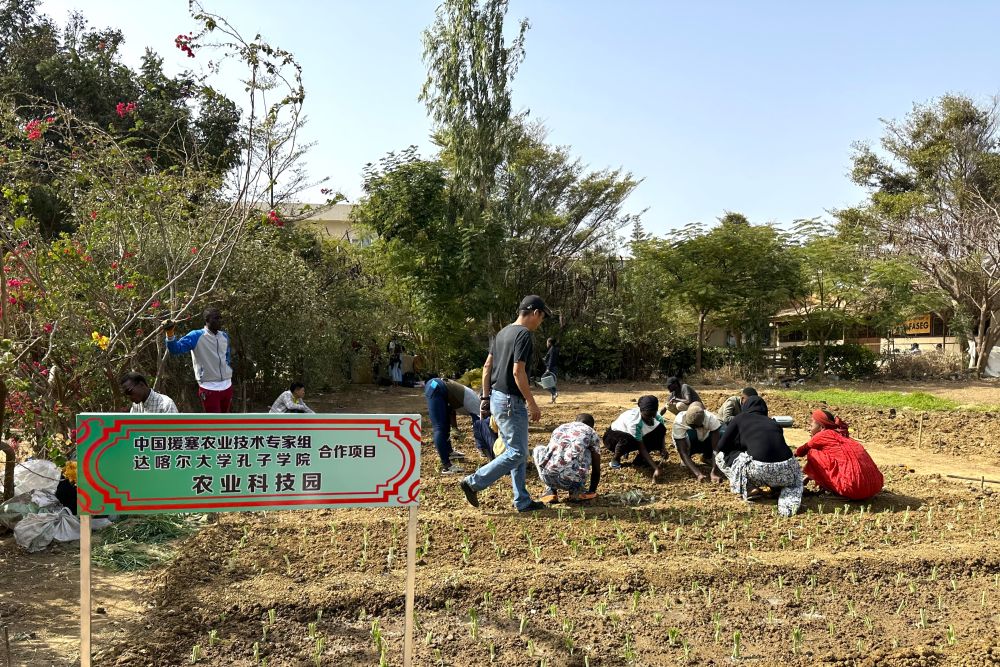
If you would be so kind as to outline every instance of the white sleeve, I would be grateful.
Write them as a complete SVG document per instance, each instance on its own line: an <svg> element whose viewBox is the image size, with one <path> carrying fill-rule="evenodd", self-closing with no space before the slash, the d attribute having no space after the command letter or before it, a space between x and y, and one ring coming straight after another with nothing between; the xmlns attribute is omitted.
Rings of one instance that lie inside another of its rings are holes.
<svg viewBox="0 0 1000 667"><path fill-rule="evenodd" d="M470 387L464 387L463 404L463 408L470 415L478 416L480 411L480 402L477 394Z"/></svg>
<svg viewBox="0 0 1000 667"><path fill-rule="evenodd" d="M165 413L178 413L178 410L174 401L170 397L165 397L166 408Z"/></svg>
<svg viewBox="0 0 1000 667"><path fill-rule="evenodd" d="M672 428L672 437L676 440L684 440L687 436L688 429L682 424L682 417L686 412L682 412L675 416Z"/></svg>

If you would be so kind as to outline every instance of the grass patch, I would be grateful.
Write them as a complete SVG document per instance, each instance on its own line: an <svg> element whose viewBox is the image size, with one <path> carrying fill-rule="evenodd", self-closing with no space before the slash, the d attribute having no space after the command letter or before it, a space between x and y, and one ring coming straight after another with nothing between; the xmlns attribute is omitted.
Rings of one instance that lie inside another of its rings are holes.
<svg viewBox="0 0 1000 667"><path fill-rule="evenodd" d="M169 543L193 532L195 528L185 515L153 515L126 519L100 532L101 542L92 551L92 560L97 565L118 571L132 571L147 568L170 560L175 554Z"/></svg>
<svg viewBox="0 0 1000 667"><path fill-rule="evenodd" d="M813 404L822 402L838 406L855 406L879 408L911 409L921 411L948 411L957 409L960 405L955 401L938 397L925 392L874 391L870 392L841 389L822 389L818 390L803 390L781 391L783 395ZM976 409L987 409L989 406L977 406Z"/></svg>

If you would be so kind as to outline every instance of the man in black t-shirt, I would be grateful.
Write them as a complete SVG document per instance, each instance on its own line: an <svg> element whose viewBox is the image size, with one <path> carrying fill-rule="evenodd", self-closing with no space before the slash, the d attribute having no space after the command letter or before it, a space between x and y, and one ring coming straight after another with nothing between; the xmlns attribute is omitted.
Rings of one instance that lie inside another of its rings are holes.
<svg viewBox="0 0 1000 667"><path fill-rule="evenodd" d="M544 508L542 503L532 500L526 488L526 467L528 459L528 420L536 422L541 419L541 412L532 395L526 368L532 357L533 347L532 334L551 313L540 296L530 295L521 300L517 321L501 329L494 340L483 368L483 388L480 408L482 417L486 418L492 413L499 427L500 436L506 445L504 452L458 483L473 507L478 507L477 493L487 488L509 472L512 481L514 506L520 513Z"/></svg>

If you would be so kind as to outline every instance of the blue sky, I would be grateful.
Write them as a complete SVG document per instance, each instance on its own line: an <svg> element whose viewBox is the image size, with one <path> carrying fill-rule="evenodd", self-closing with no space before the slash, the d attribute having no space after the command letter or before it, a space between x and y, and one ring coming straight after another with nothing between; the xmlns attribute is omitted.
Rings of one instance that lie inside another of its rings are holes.
<svg viewBox="0 0 1000 667"><path fill-rule="evenodd" d="M527 57L514 84L515 104L548 125L551 142L567 145L592 168L623 166L644 180L626 204L628 213L647 209L643 224L657 236L694 221L711 222L727 210L742 212L754 222L786 223L860 201L864 194L848 180L852 141L877 141L883 130L879 118L902 118L914 105L953 91L987 103L1000 89L995 27L1000 23L1000 3L970 0L961 2L843 0L836 2L685 2L578 0L511 0L509 19L528 17ZM308 1L208 0L205 8L225 16L246 35L261 32L268 40L294 52L304 68L309 124L305 134L317 144L308 157L310 172L353 199L359 196L362 166L413 143L430 155L429 122L417 96L425 77L419 36L433 18L437 0ZM147 44L166 57L168 70L203 64L173 49L173 36L194 29L185 0L123 3L119 0L42 0L42 10L62 22L71 9L81 9L95 27L116 26L126 33L125 61L136 62Z"/></svg>

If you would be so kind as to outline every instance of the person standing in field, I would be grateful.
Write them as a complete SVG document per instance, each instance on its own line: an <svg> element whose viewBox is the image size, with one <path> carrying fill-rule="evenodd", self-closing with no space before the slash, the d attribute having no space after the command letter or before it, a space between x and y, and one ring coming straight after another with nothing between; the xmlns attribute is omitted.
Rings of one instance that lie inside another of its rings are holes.
<svg viewBox="0 0 1000 667"><path fill-rule="evenodd" d="M812 480L819 488L850 500L865 500L878 494L883 488L884 478L874 461L861 444L849 436L848 425L828 411L816 409L811 416L809 432L812 437L808 442L797 449L795 453L797 457L807 457L803 471L808 481Z"/></svg>
<svg viewBox="0 0 1000 667"><path fill-rule="evenodd" d="M492 413L498 425L500 437L505 443L504 452L461 481L459 485L469 503L475 507L479 506L477 493L489 487L504 475L510 474L513 490L513 503L518 512L528 512L544 508L544 504L533 500L526 488L526 466L528 458L528 420L536 422L541 419L541 412L532 394L526 366L531 362L533 350L532 334L551 313L542 298L536 295L528 295L520 302L516 321L502 329L495 337L483 368L483 386L479 413L484 419Z"/></svg>
<svg viewBox="0 0 1000 667"><path fill-rule="evenodd" d="M173 355L191 352L195 378L199 388L198 394L205 413L226 413L230 411L233 391L232 386L231 344L228 334L222 330L222 315L218 308L210 308L204 311L205 326L201 329L194 330L179 339L174 336L175 324L168 319L163 325L166 337L166 348Z"/></svg>
<svg viewBox="0 0 1000 667"><path fill-rule="evenodd" d="M546 340L547 350L544 359L546 373L551 375L554 382L557 380L558 351L558 346L554 338L551 337ZM554 384L549 390L551 398L551 403L555 403L558 396L558 390Z"/></svg>

